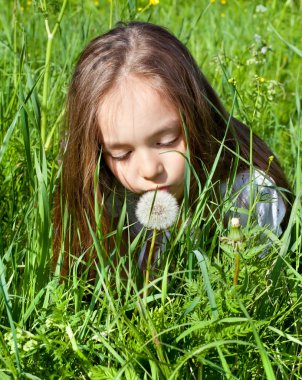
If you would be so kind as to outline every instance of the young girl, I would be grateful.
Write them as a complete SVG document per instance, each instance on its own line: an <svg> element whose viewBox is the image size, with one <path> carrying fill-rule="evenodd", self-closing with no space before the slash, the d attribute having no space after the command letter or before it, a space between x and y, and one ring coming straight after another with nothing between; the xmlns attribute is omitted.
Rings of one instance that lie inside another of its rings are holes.
<svg viewBox="0 0 302 380"><path fill-rule="evenodd" d="M252 190L254 199L257 194L266 195L270 200L258 199L255 209L256 217L260 225L267 225L277 234L281 233L281 223L285 221L287 205L276 187L288 189L287 181L276 159L269 164L269 158L273 154L261 139L253 135L252 161L255 169L251 178L248 163L250 159L250 131L247 126L229 115L185 46L174 36L162 27L142 22L131 22L119 25L105 34L96 38L84 49L77 63L68 94L66 116L67 136L64 141L63 170L62 179L57 193L55 212L55 238L54 251L56 259L63 245L65 250L63 274L68 272L68 251L77 256L85 256L92 244L91 231L96 229L95 201L102 207L101 224L104 235L110 231L110 221L119 215L119 204L113 211L111 193L117 188L123 196L125 188L135 200L141 193L157 189L171 192L181 204L184 195L185 155L189 148L191 164L202 185L206 180L206 172L210 170L224 139L224 146L212 182L219 181L222 196L227 190L227 183L237 148L240 155L236 177L232 187L234 205L239 208L248 208ZM72 221L63 242L63 218L64 210L68 211ZM197 191L196 181L192 177L189 202L193 205ZM130 222L133 214L133 205L130 200L128 210ZM98 163L100 167L98 183L94 184ZM241 224L245 224L247 216L241 213ZM110 250L110 242L104 241L105 249Z"/></svg>

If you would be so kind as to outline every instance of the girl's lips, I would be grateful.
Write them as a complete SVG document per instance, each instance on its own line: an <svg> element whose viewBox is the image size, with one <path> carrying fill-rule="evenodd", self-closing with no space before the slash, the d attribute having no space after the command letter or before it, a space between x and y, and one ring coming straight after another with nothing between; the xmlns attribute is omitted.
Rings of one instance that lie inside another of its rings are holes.
<svg viewBox="0 0 302 380"><path fill-rule="evenodd" d="M169 191L169 187L167 186L161 186L163 187L158 187L154 189L155 188L147 190L148 191L157 191L155 190L160 191L167 191L167 192Z"/></svg>
<svg viewBox="0 0 302 380"><path fill-rule="evenodd" d="M168 192L169 191L169 187L167 186L163 187L159 187L158 190L163 191L167 191Z"/></svg>

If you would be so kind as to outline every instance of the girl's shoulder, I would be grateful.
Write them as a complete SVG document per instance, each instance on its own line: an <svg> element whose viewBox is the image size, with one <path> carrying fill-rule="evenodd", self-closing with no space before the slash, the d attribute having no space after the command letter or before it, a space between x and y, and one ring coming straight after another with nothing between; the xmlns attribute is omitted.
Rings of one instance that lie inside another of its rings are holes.
<svg viewBox="0 0 302 380"><path fill-rule="evenodd" d="M240 186L244 187L249 184L251 184L255 186L259 186L262 188L266 187L271 188L276 188L276 186L275 182L272 177L271 177L266 173L259 169L253 168L253 170L251 171L247 169L248 170L241 171L237 174L235 178L234 185L239 188Z"/></svg>
<svg viewBox="0 0 302 380"><path fill-rule="evenodd" d="M226 182L221 185L221 192L224 199L232 199L232 204L231 211L234 216L240 217L242 226L247 224L249 213L247 210L251 210L256 220L260 226L268 226L275 234L280 235L282 232L281 225L286 213L286 207L280 190L273 179L266 173L258 169L253 169L252 171L246 170L239 172L236 176L233 181Z"/></svg>
<svg viewBox="0 0 302 380"><path fill-rule="evenodd" d="M273 191L279 191L273 178L266 173L259 169L254 168L252 171L246 170L241 171L236 175L234 179L229 179L221 184L221 193L224 195L229 192L239 191L248 193L252 190L254 192L259 192L269 193Z"/></svg>

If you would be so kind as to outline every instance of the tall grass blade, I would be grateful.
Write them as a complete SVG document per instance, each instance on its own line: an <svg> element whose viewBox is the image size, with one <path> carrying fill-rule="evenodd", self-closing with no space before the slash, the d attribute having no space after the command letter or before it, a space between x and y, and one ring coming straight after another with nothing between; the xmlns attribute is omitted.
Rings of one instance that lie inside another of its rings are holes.
<svg viewBox="0 0 302 380"><path fill-rule="evenodd" d="M205 259L205 254L197 250L193 251L196 257L201 270L203 276L204 282L208 297L210 305L211 305L212 315L213 318L216 319L220 316L219 315L215 299L215 295L213 290L211 284L208 272L206 258Z"/></svg>

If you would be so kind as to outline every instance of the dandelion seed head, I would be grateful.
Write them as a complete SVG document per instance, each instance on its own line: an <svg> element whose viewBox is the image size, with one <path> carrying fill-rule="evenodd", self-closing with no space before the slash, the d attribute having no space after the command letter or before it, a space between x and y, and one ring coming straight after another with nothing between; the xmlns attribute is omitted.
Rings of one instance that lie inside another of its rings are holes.
<svg viewBox="0 0 302 380"><path fill-rule="evenodd" d="M141 224L149 228L154 229L165 229L171 227L175 221L178 213L178 204L176 198L171 194L165 191L150 191L143 194L140 198L137 204L135 213L138 220Z"/></svg>

